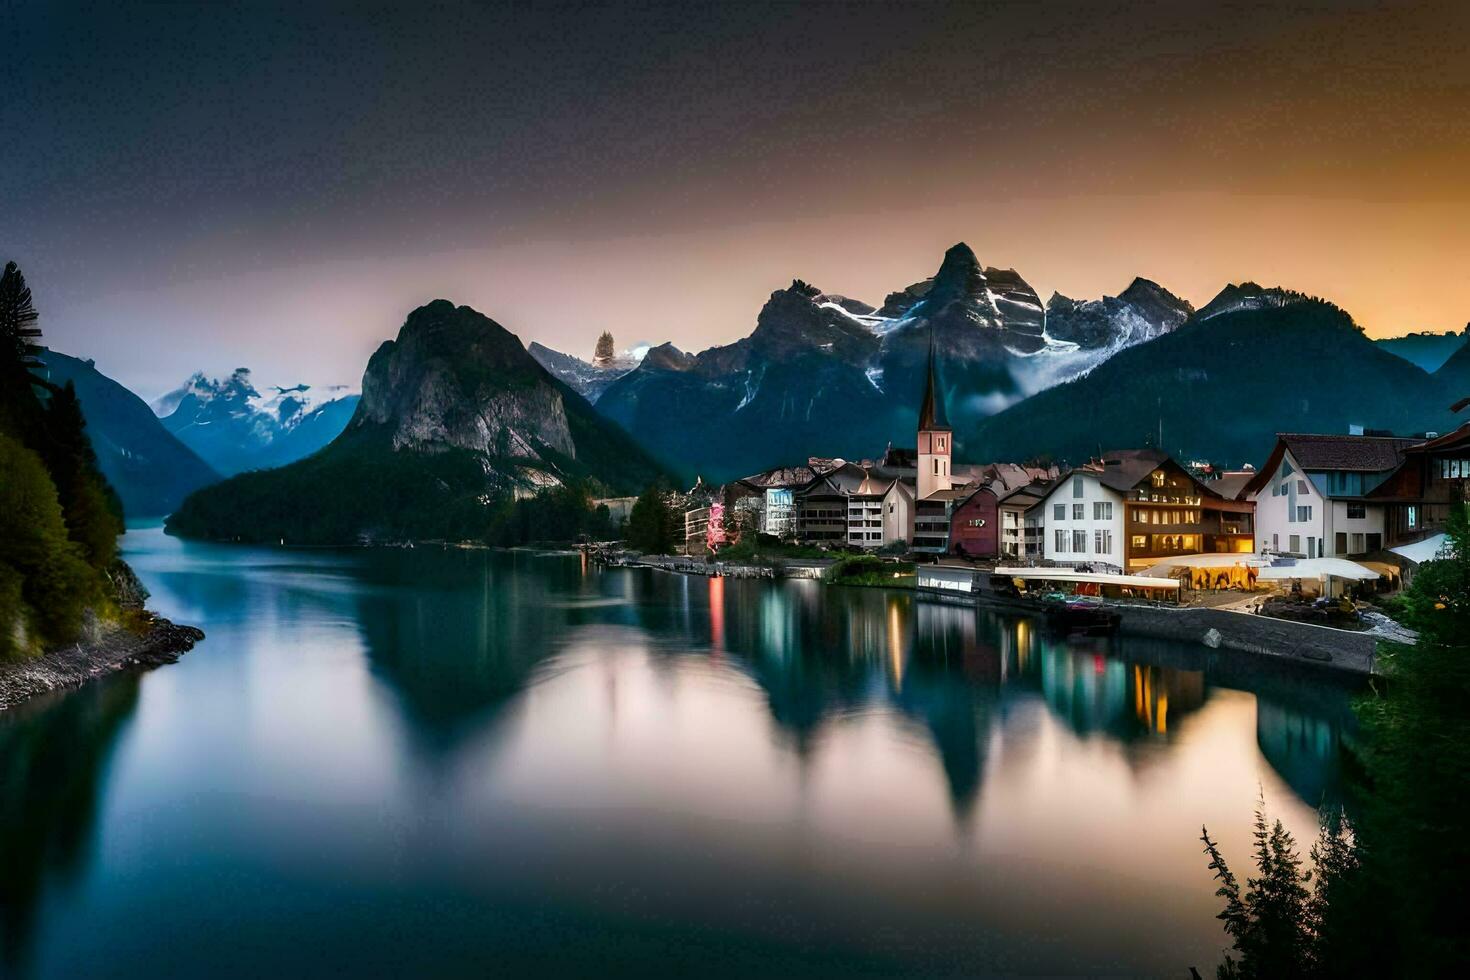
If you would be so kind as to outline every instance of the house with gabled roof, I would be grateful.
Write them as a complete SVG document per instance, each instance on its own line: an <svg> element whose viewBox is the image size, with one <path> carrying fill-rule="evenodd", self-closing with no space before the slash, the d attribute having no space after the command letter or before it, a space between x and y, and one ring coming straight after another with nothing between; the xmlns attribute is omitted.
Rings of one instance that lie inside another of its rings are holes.
<svg viewBox="0 0 1470 980"><path fill-rule="evenodd" d="M1268 459L1240 493L1255 503L1257 549L1311 558L1356 556L1378 551L1386 546L1386 499L1372 494L1402 466L1406 451L1425 441L1421 438L1373 435L1280 433Z"/></svg>
<svg viewBox="0 0 1470 980"><path fill-rule="evenodd" d="M1211 489L1168 455L1156 449L1116 450L1062 475L1041 500L1045 519L1043 557L1063 564L1104 566L1126 572L1148 567L1162 559L1202 553L1246 553L1253 550L1251 503L1227 499Z"/></svg>
<svg viewBox="0 0 1470 980"><path fill-rule="evenodd" d="M1440 532L1452 509L1470 503L1470 423L1466 423L1451 432L1422 441L1403 450L1403 461L1395 471L1365 494L1367 504L1383 507L1384 547L1391 548L1413 543Z"/></svg>

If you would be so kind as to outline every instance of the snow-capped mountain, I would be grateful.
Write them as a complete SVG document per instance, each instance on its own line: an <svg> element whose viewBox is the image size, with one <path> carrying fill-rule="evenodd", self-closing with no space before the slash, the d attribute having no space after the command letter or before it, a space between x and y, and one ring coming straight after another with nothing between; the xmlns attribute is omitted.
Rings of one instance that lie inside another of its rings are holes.
<svg viewBox="0 0 1470 980"><path fill-rule="evenodd" d="M223 379L210 379L201 372L193 375L181 386L155 399L151 407L169 430L222 474L280 466L315 452L342 431L356 407L359 395L346 385L314 386L299 383L291 386L265 386L263 393L253 382L249 368L239 368Z"/></svg>
<svg viewBox="0 0 1470 980"><path fill-rule="evenodd" d="M594 404L611 384L637 367L652 345L641 343L608 357L596 357L590 362L569 354L559 352L533 341L527 351L543 368Z"/></svg>
<svg viewBox="0 0 1470 980"><path fill-rule="evenodd" d="M736 476L814 453L860 458L880 454L887 443L910 444L930 337L941 351L941 380L957 430L1043 389L1085 374L1118 351L1170 332L1193 313L1190 305L1149 280L1136 280L1118 296L1082 302L1056 296L1044 307L1036 291L1015 270L983 267L963 242L947 251L936 275L888 294L880 308L797 281L771 295L748 338L692 355L666 344L649 352L640 365L608 386L597 402L597 409L620 423L657 454L717 479Z"/></svg>

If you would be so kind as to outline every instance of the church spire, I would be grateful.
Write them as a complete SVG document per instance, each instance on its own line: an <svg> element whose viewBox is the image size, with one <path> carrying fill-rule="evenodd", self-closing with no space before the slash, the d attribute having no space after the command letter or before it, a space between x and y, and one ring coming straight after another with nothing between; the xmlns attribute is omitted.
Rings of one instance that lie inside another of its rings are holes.
<svg viewBox="0 0 1470 980"><path fill-rule="evenodd" d="M920 431L950 431L945 410L943 397L937 393L936 370L936 350L933 329L931 325L925 388L917 425Z"/></svg>

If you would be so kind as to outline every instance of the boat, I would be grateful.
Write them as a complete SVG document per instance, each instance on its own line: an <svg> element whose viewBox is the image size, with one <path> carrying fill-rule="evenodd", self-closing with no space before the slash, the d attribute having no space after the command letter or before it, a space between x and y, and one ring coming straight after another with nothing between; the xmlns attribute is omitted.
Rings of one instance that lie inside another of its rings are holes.
<svg viewBox="0 0 1470 980"><path fill-rule="evenodd" d="M1117 610L1104 605L1100 599L1095 597L1072 595L1050 595L1042 599L1042 609L1048 628L1054 632L1069 635L1103 636L1115 634L1121 622L1121 615Z"/></svg>

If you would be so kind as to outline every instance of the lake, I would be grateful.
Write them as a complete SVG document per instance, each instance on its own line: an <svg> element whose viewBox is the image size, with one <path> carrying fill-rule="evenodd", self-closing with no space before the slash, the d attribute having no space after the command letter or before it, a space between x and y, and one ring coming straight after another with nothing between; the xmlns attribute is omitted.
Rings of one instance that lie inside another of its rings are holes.
<svg viewBox="0 0 1470 980"><path fill-rule="evenodd" d="M1318 802L1337 798L1339 744L1351 735L1350 688L1240 654L1131 638L1062 642L1031 620L918 600L911 592L678 576L646 569L598 569L575 556L430 549L361 551L275 550L181 542L153 527L130 530L124 549L163 616L204 628L208 639L174 666L110 679L0 715L0 974L45 977L780 975L1186 974L1192 964L1209 974L1227 943L1198 835L1204 823L1244 873L1257 794L1308 845Z"/></svg>

